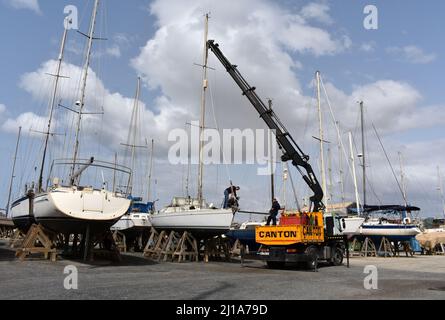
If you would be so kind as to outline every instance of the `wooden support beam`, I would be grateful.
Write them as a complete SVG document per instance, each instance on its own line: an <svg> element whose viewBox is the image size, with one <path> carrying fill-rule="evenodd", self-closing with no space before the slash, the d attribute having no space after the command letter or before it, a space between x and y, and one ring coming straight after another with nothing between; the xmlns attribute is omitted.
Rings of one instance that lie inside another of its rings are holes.
<svg viewBox="0 0 445 320"><path fill-rule="evenodd" d="M29 255L35 253L43 253L45 258L46 259L50 258L51 261L56 261L57 252L52 239L53 234L39 225L33 224L30 228L28 232L25 236L20 247L16 251L16 257L22 261Z"/></svg>

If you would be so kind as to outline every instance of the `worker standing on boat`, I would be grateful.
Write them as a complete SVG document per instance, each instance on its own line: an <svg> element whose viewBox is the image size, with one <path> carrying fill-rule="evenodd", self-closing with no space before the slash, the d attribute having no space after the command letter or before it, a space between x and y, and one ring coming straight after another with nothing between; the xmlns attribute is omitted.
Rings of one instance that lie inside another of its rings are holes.
<svg viewBox="0 0 445 320"><path fill-rule="evenodd" d="M272 207L269 212L270 214L267 220L267 221L266 225L269 226L271 221L272 221L274 226L277 224L277 216L281 207L279 203L275 197L273 200Z"/></svg>
<svg viewBox="0 0 445 320"><path fill-rule="evenodd" d="M229 204L229 197L234 197L232 198L237 199L237 194L236 192L241 189L240 188L239 186L232 186L232 185L230 186L224 190L224 203L223 208L225 209L230 207Z"/></svg>

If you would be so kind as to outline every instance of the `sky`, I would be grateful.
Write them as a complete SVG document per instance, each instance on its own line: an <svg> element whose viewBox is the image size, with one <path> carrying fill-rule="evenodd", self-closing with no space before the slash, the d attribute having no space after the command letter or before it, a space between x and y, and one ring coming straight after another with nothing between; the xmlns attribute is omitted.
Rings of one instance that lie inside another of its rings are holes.
<svg viewBox="0 0 445 320"><path fill-rule="evenodd" d="M348 130L354 135L354 156L361 152L359 101L364 102L368 203L404 204L394 174L402 180L398 154L401 153L408 202L421 208L421 216L441 217L442 211L438 185L437 165L445 172L445 105L441 72L445 66L444 21L441 16L445 8L443 1L359 1L355 0L283 1L254 0L232 1L135 0L131 1L101 0L95 36L107 39L95 41L87 86L86 107L91 114L84 117L81 140L81 155L85 158L92 156L111 161L115 153L125 162L127 153L121 144L127 140L138 76L143 80L139 103L141 141L155 139L154 184L151 197L159 200L158 207L167 204L173 196L183 195L186 191L187 166L169 164L167 154L173 143L166 138L173 129L187 129L186 123L199 119L202 69L194 64L202 63L204 14L210 12L209 37L219 43L222 51L256 90L261 99L272 98L275 111L298 143L311 158L310 162L320 180L320 156L318 142L311 137L319 134L314 81L315 71L320 70L324 87L321 100L324 132L331 154L325 153L332 203L341 199L340 166L344 171L345 198L354 202L354 185L351 173L344 159L349 153ZM0 54L0 149L3 156L0 160L0 201L6 206L10 176L18 127L23 127L13 188L13 198L22 194L25 184L37 181L35 168L40 165L43 139L37 131L43 131L47 123L49 97L53 80L47 73L54 73L63 30L64 8L71 4L78 8L79 31L87 32L93 1L0 0L0 24L3 44ZM255 111L214 56L209 54L209 86L206 118L209 127L226 128L266 128ZM208 201L219 204L230 180L240 187L242 209L265 211L270 204L269 178L256 175L257 165L210 165L205 167L204 193ZM69 30L62 70L63 76L58 96L61 105L72 107L79 96L79 83L86 38L74 30ZM50 146L50 159L68 156L72 149L74 114L59 106L56 110ZM283 182L280 162L277 168L276 187L279 200L290 208L295 206L290 181ZM364 8L371 4L378 8L378 29L371 30L364 28ZM294 168L290 168L299 201L311 194ZM140 150L138 171L141 184L147 171L148 153ZM189 191L196 195L196 166L190 167ZM332 114L340 125L340 134L345 150L338 152L337 135ZM372 126L376 128L393 167L392 171ZM362 199L361 167L356 163L359 192ZM148 192L146 183L139 193Z"/></svg>

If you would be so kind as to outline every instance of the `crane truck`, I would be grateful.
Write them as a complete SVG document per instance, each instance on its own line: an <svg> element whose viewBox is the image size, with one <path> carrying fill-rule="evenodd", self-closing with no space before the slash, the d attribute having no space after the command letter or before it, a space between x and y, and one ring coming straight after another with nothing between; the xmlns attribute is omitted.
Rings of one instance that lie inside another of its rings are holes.
<svg viewBox="0 0 445 320"><path fill-rule="evenodd" d="M275 134L278 146L282 152L281 161L291 161L313 193L310 199L309 212L285 214L281 215L279 226L257 226L255 232L255 241L262 245L258 253L260 258L266 262L269 268L279 268L290 262L306 264L307 267L316 270L319 261L323 260L335 265L342 265L347 239L341 233L341 220L330 214L324 214L323 191L317 179L309 162L309 156L304 153L272 109L267 107L256 93L256 88L251 86L241 74L236 65L231 64L221 51L218 44L213 40L208 40L207 46L215 55L258 113L260 117Z"/></svg>

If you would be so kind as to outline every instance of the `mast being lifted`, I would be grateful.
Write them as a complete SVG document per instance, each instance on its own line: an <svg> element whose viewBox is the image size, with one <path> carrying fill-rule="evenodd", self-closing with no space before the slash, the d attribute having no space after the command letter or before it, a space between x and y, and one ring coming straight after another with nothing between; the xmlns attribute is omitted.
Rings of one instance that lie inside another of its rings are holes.
<svg viewBox="0 0 445 320"><path fill-rule="evenodd" d="M207 74L208 52L207 44L208 32L208 27L209 15L208 12L205 16L204 44L203 59L203 65L202 63L203 73L202 89L201 98L201 114L199 130L199 157L198 180L198 193L197 195L199 206L202 207L203 201L203 154L204 140L205 118L206 92L208 84Z"/></svg>
<svg viewBox="0 0 445 320"><path fill-rule="evenodd" d="M232 65L219 49L219 45L214 42L214 40L210 40L206 43L225 68L232 78L240 88L242 92L248 99L268 127L275 132L278 144L283 152L282 161L287 161L291 160L293 164L300 173L307 184L314 193L310 198L312 210L310 210L315 212L324 209L323 200L323 191L317 179L309 162L309 156L305 154L297 144L275 113L267 107L255 92L256 87L251 87L239 72L236 65ZM303 173L300 167L305 168L306 174Z"/></svg>

